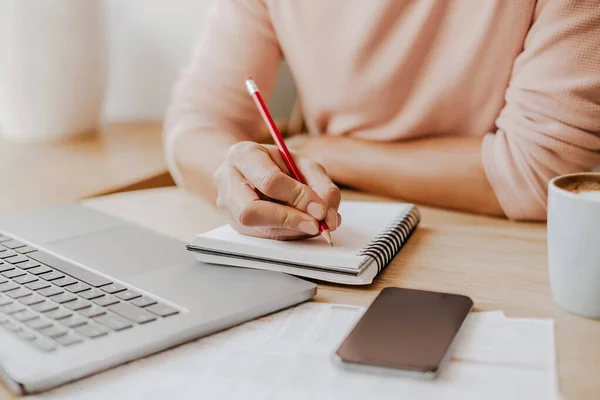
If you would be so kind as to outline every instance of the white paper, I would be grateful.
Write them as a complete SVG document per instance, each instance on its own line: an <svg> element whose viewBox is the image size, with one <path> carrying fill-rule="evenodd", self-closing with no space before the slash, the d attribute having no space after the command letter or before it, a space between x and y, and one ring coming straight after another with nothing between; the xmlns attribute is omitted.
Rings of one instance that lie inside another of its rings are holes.
<svg viewBox="0 0 600 400"><path fill-rule="evenodd" d="M553 323L549 320L509 319L499 312L470 314L453 348L452 360L436 380L428 381L405 377L387 376L345 371L331 362L331 356L366 308L334 304L306 303L301 305L165 352L112 370L58 389L31 399L105 399L112 398L145 399L388 399L554 399L556 388Z"/></svg>

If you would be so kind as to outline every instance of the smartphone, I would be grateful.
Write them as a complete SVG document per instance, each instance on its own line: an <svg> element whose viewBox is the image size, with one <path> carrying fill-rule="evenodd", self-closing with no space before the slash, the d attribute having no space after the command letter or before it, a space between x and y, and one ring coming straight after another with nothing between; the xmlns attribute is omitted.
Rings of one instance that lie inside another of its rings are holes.
<svg viewBox="0 0 600 400"><path fill-rule="evenodd" d="M473 306L473 302L468 296L400 288L390 287L382 290L334 354L334 361L340 365L350 369L377 372L388 372L430 379L435 378L447 359L451 345L465 319Z"/></svg>

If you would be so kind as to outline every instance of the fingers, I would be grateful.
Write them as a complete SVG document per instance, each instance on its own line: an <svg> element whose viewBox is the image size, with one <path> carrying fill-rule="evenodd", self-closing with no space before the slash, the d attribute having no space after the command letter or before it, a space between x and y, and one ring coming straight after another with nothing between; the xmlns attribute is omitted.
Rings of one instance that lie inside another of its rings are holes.
<svg viewBox="0 0 600 400"><path fill-rule="evenodd" d="M240 225L248 227L273 228L299 231L304 234L315 235L319 233L319 226L317 220L302 212L292 207L267 201L257 200L240 209L233 217Z"/></svg>
<svg viewBox="0 0 600 400"><path fill-rule="evenodd" d="M337 229L341 222L341 217L338 213L338 209L341 201L341 193L339 189L328 176L324 168L319 164L311 160L303 159L299 161L299 166L305 177L309 186L318 194L325 204L327 211L325 221L327 225L332 231Z"/></svg>
<svg viewBox="0 0 600 400"><path fill-rule="evenodd" d="M223 211L240 226L251 228L280 229L294 231L296 236L309 235L315 235L319 233L318 221L305 213L293 207L268 201L261 200L258 195L241 174L236 169L229 169L225 171L220 171L217 177L220 189L217 204L218 208ZM281 232L273 231L273 233L281 234Z"/></svg>
<svg viewBox="0 0 600 400"><path fill-rule="evenodd" d="M278 153L274 156L262 146L255 144L249 144L238 151L236 157L232 157L233 166L238 169L247 181L260 192L272 199L280 201L290 206L307 213L318 221L326 217L326 205L317 193L309 187L300 183L282 171L281 158ZM245 158L244 154L251 153ZM282 170L287 170L284 165Z"/></svg>

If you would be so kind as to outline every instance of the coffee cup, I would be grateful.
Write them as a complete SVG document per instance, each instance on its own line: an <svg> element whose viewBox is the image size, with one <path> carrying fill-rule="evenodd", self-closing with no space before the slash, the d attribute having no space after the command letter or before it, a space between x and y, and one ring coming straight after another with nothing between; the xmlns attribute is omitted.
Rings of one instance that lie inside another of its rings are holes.
<svg viewBox="0 0 600 400"><path fill-rule="evenodd" d="M600 173L578 173L556 177L549 182L548 192L547 237L550 284L553 298L559 306L574 313L593 318L600 318Z"/></svg>

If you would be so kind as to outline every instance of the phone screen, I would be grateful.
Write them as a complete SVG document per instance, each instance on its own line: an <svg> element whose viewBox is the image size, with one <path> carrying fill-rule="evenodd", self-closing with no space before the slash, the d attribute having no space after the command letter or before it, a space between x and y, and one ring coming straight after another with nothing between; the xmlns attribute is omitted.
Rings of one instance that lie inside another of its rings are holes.
<svg viewBox="0 0 600 400"><path fill-rule="evenodd" d="M337 350L336 355L342 363L401 370L428 374L437 372L452 342L473 305L473 301L467 296L399 288L385 288L377 297Z"/></svg>

